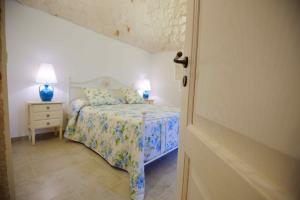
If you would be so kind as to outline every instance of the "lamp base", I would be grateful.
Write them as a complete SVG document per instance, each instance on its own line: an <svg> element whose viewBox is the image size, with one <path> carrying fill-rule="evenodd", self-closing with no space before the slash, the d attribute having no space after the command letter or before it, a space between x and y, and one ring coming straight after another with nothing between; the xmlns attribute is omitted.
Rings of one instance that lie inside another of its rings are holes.
<svg viewBox="0 0 300 200"><path fill-rule="evenodd" d="M148 100L149 98L149 91L144 91L143 94L143 98L144 100Z"/></svg>
<svg viewBox="0 0 300 200"><path fill-rule="evenodd" d="M53 87L48 85L49 84L44 84L46 85L41 85L39 88L39 94L42 101L51 101L53 97L54 92L54 88Z"/></svg>

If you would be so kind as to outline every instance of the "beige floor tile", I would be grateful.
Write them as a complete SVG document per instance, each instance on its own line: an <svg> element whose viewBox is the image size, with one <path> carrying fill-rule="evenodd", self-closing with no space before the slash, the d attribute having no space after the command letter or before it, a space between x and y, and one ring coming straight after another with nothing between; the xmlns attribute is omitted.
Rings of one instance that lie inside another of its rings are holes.
<svg viewBox="0 0 300 200"><path fill-rule="evenodd" d="M15 175L16 195L16 200L87 200L129 200L129 177L127 172L112 167L103 159L100 156L83 145L75 142L66 141L62 141L56 138L47 138L49 139L39 140L35 146L32 146L28 140L18 141L13 143L13 158ZM177 152L174 152L150 164L145 167L146 181L146 185L145 200L174 200L176 188L176 168Z"/></svg>

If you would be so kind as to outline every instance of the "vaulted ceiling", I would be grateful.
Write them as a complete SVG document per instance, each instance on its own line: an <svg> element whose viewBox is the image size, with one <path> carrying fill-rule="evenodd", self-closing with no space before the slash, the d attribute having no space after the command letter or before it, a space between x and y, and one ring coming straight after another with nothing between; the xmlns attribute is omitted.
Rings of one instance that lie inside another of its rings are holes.
<svg viewBox="0 0 300 200"><path fill-rule="evenodd" d="M164 51L182 49L185 39L186 13L186 0L17 0L21 3L46 12L52 15L64 18L72 22L110 37L154 53Z"/></svg>

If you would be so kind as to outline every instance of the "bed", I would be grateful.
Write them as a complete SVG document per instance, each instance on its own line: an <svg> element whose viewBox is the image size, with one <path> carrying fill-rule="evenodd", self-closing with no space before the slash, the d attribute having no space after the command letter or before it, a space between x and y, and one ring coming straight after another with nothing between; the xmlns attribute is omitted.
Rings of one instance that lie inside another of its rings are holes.
<svg viewBox="0 0 300 200"><path fill-rule="evenodd" d="M70 108L68 124L64 135L67 139L81 143L96 152L113 166L125 170L129 173L130 181L130 193L131 199L138 200L144 199L145 181L144 170L144 166L178 148L179 120L179 110L175 108L146 104L120 104L112 105L90 106L87 100L84 99L83 87L92 87L105 88L111 90L128 87L109 77L101 77L90 81L78 83L70 82L69 92Z"/></svg>

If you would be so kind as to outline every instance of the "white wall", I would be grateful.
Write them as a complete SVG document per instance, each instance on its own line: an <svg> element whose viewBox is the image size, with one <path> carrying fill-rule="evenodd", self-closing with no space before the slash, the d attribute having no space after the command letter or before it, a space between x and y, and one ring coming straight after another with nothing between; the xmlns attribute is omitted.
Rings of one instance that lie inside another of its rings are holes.
<svg viewBox="0 0 300 200"><path fill-rule="evenodd" d="M145 51L103 36L62 19L47 14L42 12L22 5L12 0L6 1L6 33L8 57L8 79L9 101L11 136L14 137L22 136L27 134L27 116L26 101L39 100L38 90L38 86L35 82L35 77L40 63L45 62L52 63L55 67L58 83L55 87L55 94L54 99L59 100L66 101L66 95L68 79L70 77L77 81L83 81L100 76L110 76L115 78L126 84L132 84L137 80L141 78L150 78L153 69L157 69L159 66L163 68L163 63L158 66L152 66L153 55ZM160 88L156 89L157 85L165 87L163 82L170 79L168 74L170 70L165 70L167 78L162 74L155 76L152 82L154 95L164 95L159 97L164 104L172 103L173 106L177 104L172 100L168 100L172 95L165 94ZM168 92L172 94L172 88L168 87Z"/></svg>
<svg viewBox="0 0 300 200"><path fill-rule="evenodd" d="M177 52L173 51L171 52L166 52L155 54L153 54L151 60L152 60L151 65L152 70L150 78L152 82L151 83L153 90L151 91L152 97L156 103L164 105L180 106L181 94L181 80L175 80L175 65L173 60Z"/></svg>

